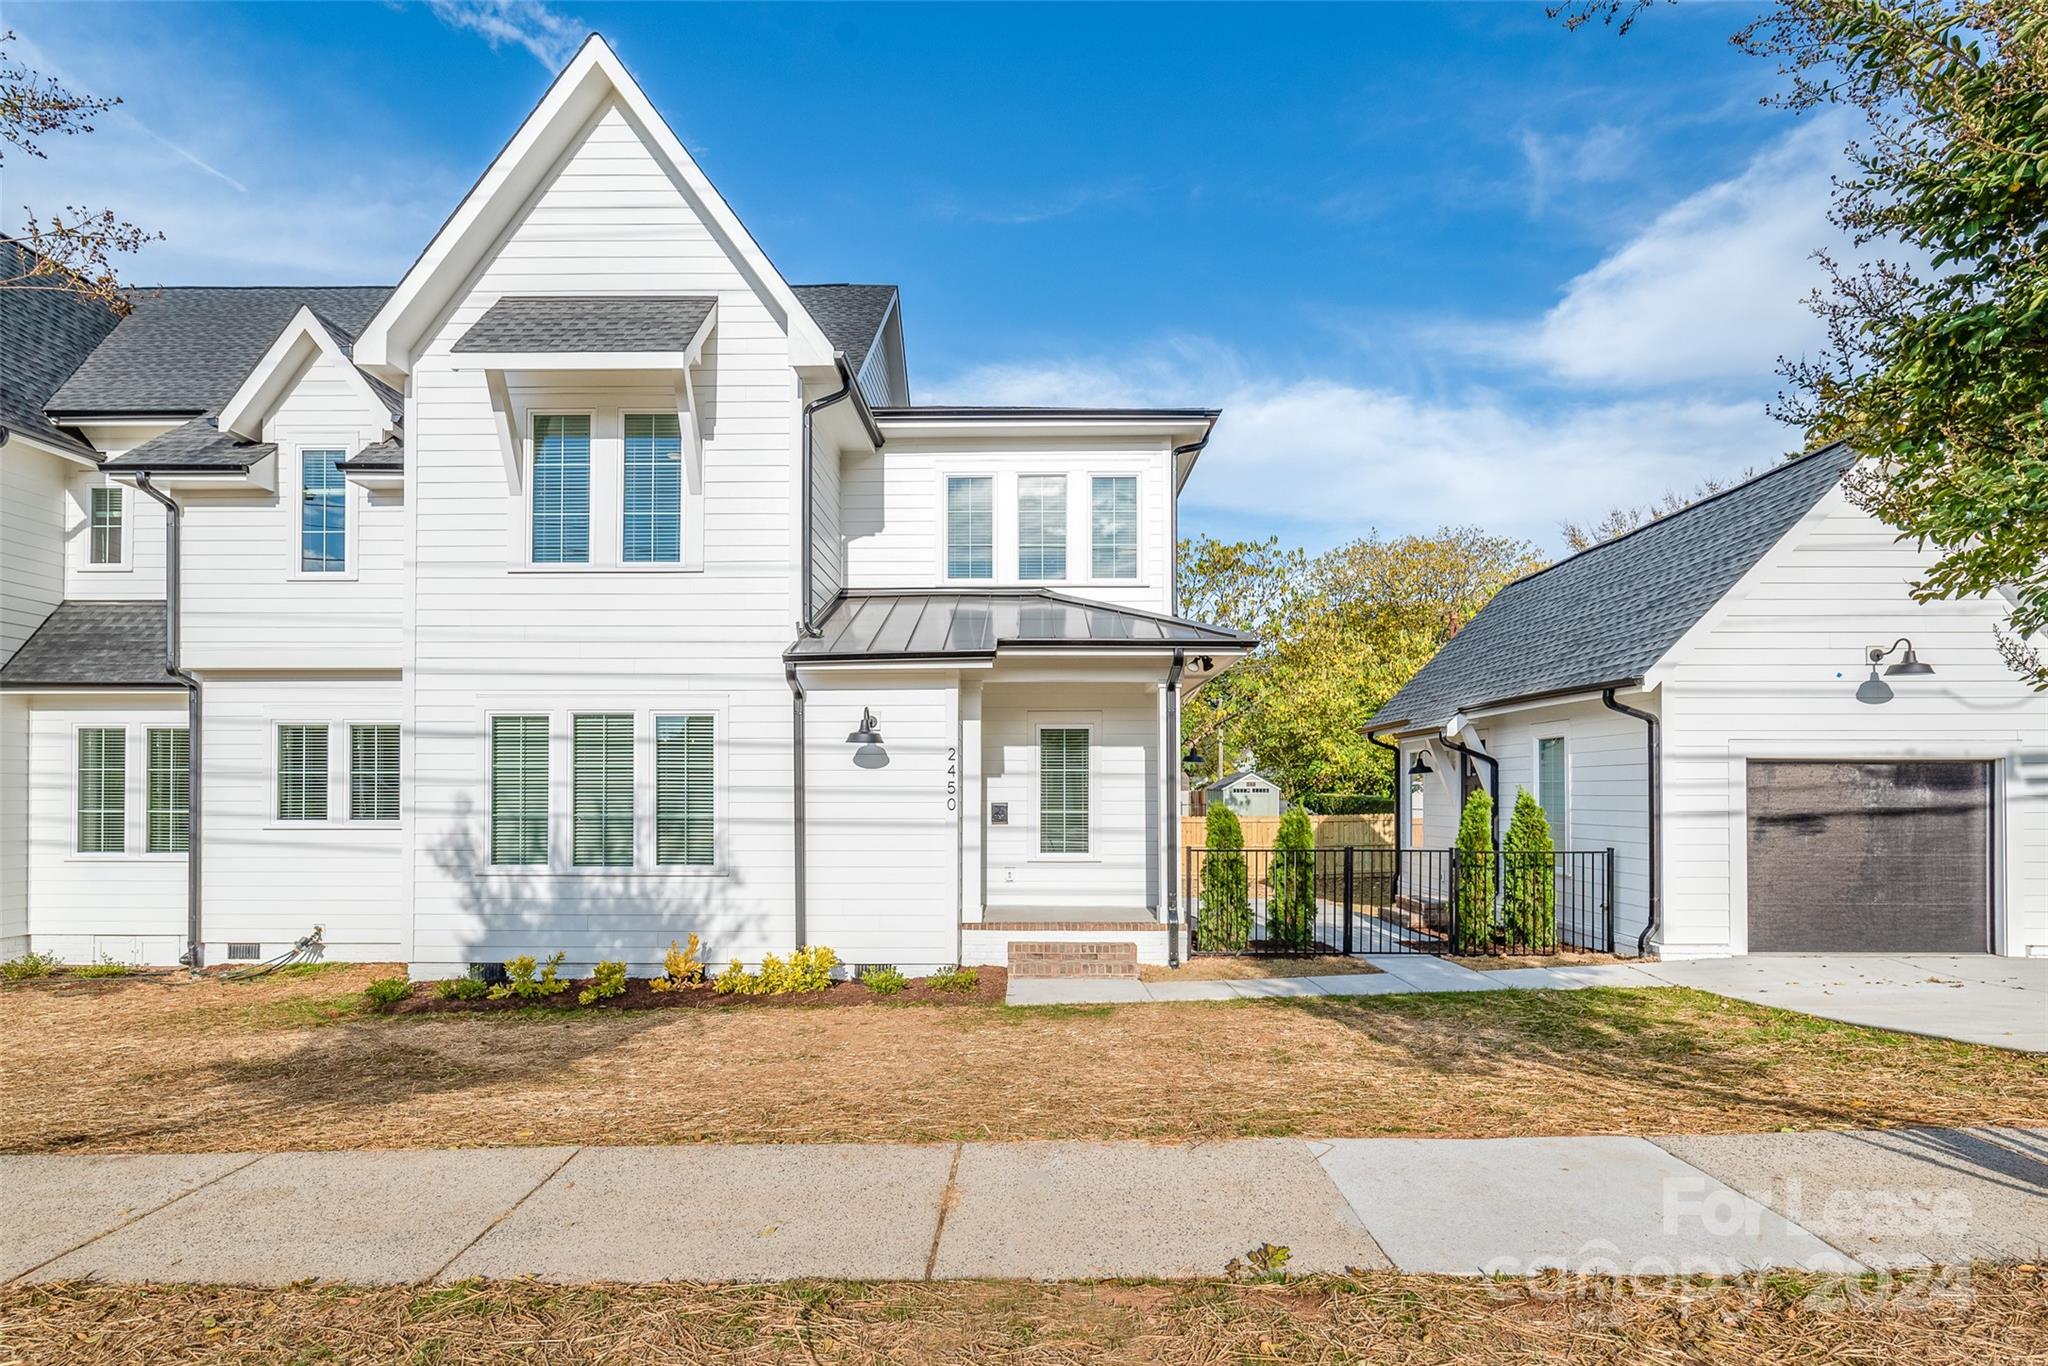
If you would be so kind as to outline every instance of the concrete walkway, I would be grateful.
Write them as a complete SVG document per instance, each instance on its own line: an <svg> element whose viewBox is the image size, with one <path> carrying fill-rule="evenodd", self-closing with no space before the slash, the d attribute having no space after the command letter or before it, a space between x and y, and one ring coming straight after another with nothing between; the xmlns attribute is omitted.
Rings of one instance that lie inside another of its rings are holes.
<svg viewBox="0 0 2048 1366"><path fill-rule="evenodd" d="M1670 984L1631 963L1476 971L1428 954L1362 955L1359 960L1377 972L1334 976L1144 982L1090 979L1010 979L1006 1001L1012 1005L1066 1005L1233 999L1286 996L1349 996L1430 992L1462 992L1507 989L1575 989L1596 986L1656 987Z"/></svg>
<svg viewBox="0 0 2048 1366"><path fill-rule="evenodd" d="M1477 1140L1238 1140L1186 1145L1068 1142L907 1146L702 1146L159 1156L0 1156L10 1215L0 1226L0 1281L101 1280L273 1285L312 1280L383 1284L526 1276L554 1282L700 1280L1183 1277L1221 1275L1230 1261L1267 1242L1288 1248L1291 1273L1380 1268L1459 1275L1524 1273L1554 1266L1597 1274L1728 1274L1775 1265L1847 1271L2037 1256L2048 1250L2048 1131L1986 1128L1656 1139L1608 1137Z"/></svg>

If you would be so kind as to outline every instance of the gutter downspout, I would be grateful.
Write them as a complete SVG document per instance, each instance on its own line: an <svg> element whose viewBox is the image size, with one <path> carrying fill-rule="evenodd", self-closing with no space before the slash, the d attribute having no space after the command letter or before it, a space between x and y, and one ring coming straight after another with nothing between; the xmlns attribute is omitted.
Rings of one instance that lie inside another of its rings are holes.
<svg viewBox="0 0 2048 1366"><path fill-rule="evenodd" d="M166 613L165 672L185 686L188 694L188 821L187 848L188 946L183 960L196 976L203 966L202 933L202 815L203 804L202 687L200 680L181 666L180 603L182 592L181 567L181 505L157 488L148 472L137 473L137 486L166 509Z"/></svg>
<svg viewBox="0 0 2048 1366"><path fill-rule="evenodd" d="M1180 927L1177 870L1180 855L1179 838L1178 785L1179 683L1184 669L1185 655L1183 650L1175 648L1165 683L1165 750L1162 754L1163 796L1161 828L1172 832L1168 837L1163 877L1168 937L1168 966L1175 969L1180 965Z"/></svg>
<svg viewBox="0 0 2048 1366"><path fill-rule="evenodd" d="M1452 737L1448 725L1443 736L1448 747L1470 759L1485 763L1491 771L1491 781L1488 785L1488 792L1491 799L1491 845L1497 860L1500 856L1502 847L1501 832L1501 804L1499 786L1500 767L1498 759L1480 750L1473 749Z"/></svg>
<svg viewBox="0 0 2048 1366"><path fill-rule="evenodd" d="M799 679L796 663L785 660L785 675L792 697L793 769L792 778L793 812L793 915L794 945L798 950L807 946L807 847L805 757L805 713L806 693Z"/></svg>
<svg viewBox="0 0 2048 1366"><path fill-rule="evenodd" d="M1646 924L1637 944L1637 957L1646 957L1651 935L1661 928L1661 871L1658 845L1661 825L1661 776L1660 723L1657 715L1617 702L1615 687L1606 687L1602 693L1602 702L1607 709L1644 721L1646 728L1646 758L1648 785L1647 818L1648 824L1647 869L1649 883Z"/></svg>
<svg viewBox="0 0 2048 1366"><path fill-rule="evenodd" d="M836 391L804 404L802 412L801 437L802 494L801 575L802 602L799 630L804 637L815 638L819 633L815 625L814 585L815 581L815 477L814 420L816 412L852 397L859 401L855 390L856 380L843 352L835 352L834 359L842 383ZM881 435L863 406L863 421L877 448L882 445Z"/></svg>
<svg viewBox="0 0 2048 1366"><path fill-rule="evenodd" d="M1389 893L1390 901L1398 901L1400 893L1401 851L1406 831L1403 815L1404 799L1407 783L1400 763L1401 751L1399 744L1384 739L1379 732L1367 732L1366 737L1371 744L1391 752L1393 773L1392 788L1396 829L1392 878Z"/></svg>

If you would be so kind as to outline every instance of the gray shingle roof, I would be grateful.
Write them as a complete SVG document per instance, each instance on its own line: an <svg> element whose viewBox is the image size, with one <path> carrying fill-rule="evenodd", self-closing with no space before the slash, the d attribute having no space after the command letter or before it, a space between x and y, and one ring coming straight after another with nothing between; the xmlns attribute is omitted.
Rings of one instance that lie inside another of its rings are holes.
<svg viewBox="0 0 2048 1366"><path fill-rule="evenodd" d="M820 636L795 642L785 656L802 664L885 659L987 658L1006 646L1037 648L1097 648L1143 646L1248 649L1257 642L1236 632L1181 619L1083 601L1043 589L921 592L849 592L836 599L819 622Z"/></svg>
<svg viewBox="0 0 2048 1366"><path fill-rule="evenodd" d="M391 437L364 447L342 463L342 469L353 471L404 471L404 449L402 437Z"/></svg>
<svg viewBox="0 0 2048 1366"><path fill-rule="evenodd" d="M115 327L120 320L111 310L59 291L19 287L0 289L0 428L19 432L79 454L94 454L85 442L50 423L43 410L48 399ZM10 238L0 238L0 278L19 279L36 267L38 257L26 247Z"/></svg>
<svg viewBox="0 0 2048 1366"><path fill-rule="evenodd" d="M165 673L165 605L160 601L63 601L0 669L0 688L56 687L177 686Z"/></svg>
<svg viewBox="0 0 2048 1366"><path fill-rule="evenodd" d="M859 370L876 341L898 292L896 285L875 284L792 285L793 292L836 350L844 352L854 370Z"/></svg>
<svg viewBox="0 0 2048 1366"><path fill-rule="evenodd" d="M55 414L212 414L232 396L302 304L312 308L338 335L352 340L389 294L388 286L180 287L138 294L133 313L121 321L48 400L47 409Z"/></svg>
<svg viewBox="0 0 2048 1366"><path fill-rule="evenodd" d="M717 302L712 296L534 296L501 298L455 343L453 350L460 354L554 352L679 352L687 350Z"/></svg>
<svg viewBox="0 0 2048 1366"><path fill-rule="evenodd" d="M1438 726L1462 709L1642 677L1848 471L1857 457L1846 445L1837 443L1508 584L1375 714L1369 726Z"/></svg>
<svg viewBox="0 0 2048 1366"><path fill-rule="evenodd" d="M210 418L194 418L103 464L108 471L244 470L277 449L273 443L254 443L217 429Z"/></svg>

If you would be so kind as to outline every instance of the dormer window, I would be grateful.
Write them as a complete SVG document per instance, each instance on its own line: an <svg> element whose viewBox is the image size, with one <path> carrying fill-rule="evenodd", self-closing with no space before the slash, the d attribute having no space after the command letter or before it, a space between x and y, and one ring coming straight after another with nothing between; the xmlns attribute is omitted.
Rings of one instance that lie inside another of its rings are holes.
<svg viewBox="0 0 2048 1366"><path fill-rule="evenodd" d="M994 577L993 479L988 476L949 477L946 486L946 572L948 580L988 580Z"/></svg>
<svg viewBox="0 0 2048 1366"><path fill-rule="evenodd" d="M89 489L89 563L94 566L117 567L124 563L123 489L116 484Z"/></svg>
<svg viewBox="0 0 2048 1366"><path fill-rule="evenodd" d="M348 452L337 449L308 449L301 452L302 473L301 544L301 573L346 573L346 524L348 489L340 464Z"/></svg>

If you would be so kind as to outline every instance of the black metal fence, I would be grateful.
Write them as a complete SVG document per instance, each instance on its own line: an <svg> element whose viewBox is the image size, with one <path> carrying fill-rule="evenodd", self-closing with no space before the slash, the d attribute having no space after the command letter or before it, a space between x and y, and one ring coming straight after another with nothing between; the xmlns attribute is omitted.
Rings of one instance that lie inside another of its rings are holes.
<svg viewBox="0 0 2048 1366"><path fill-rule="evenodd" d="M1400 850L1352 847L1305 850L1189 848L1186 852L1184 885L1191 953L1290 956L1333 954L1544 954L1572 948L1606 952L1614 951L1613 850L1471 855L1458 850Z"/></svg>

